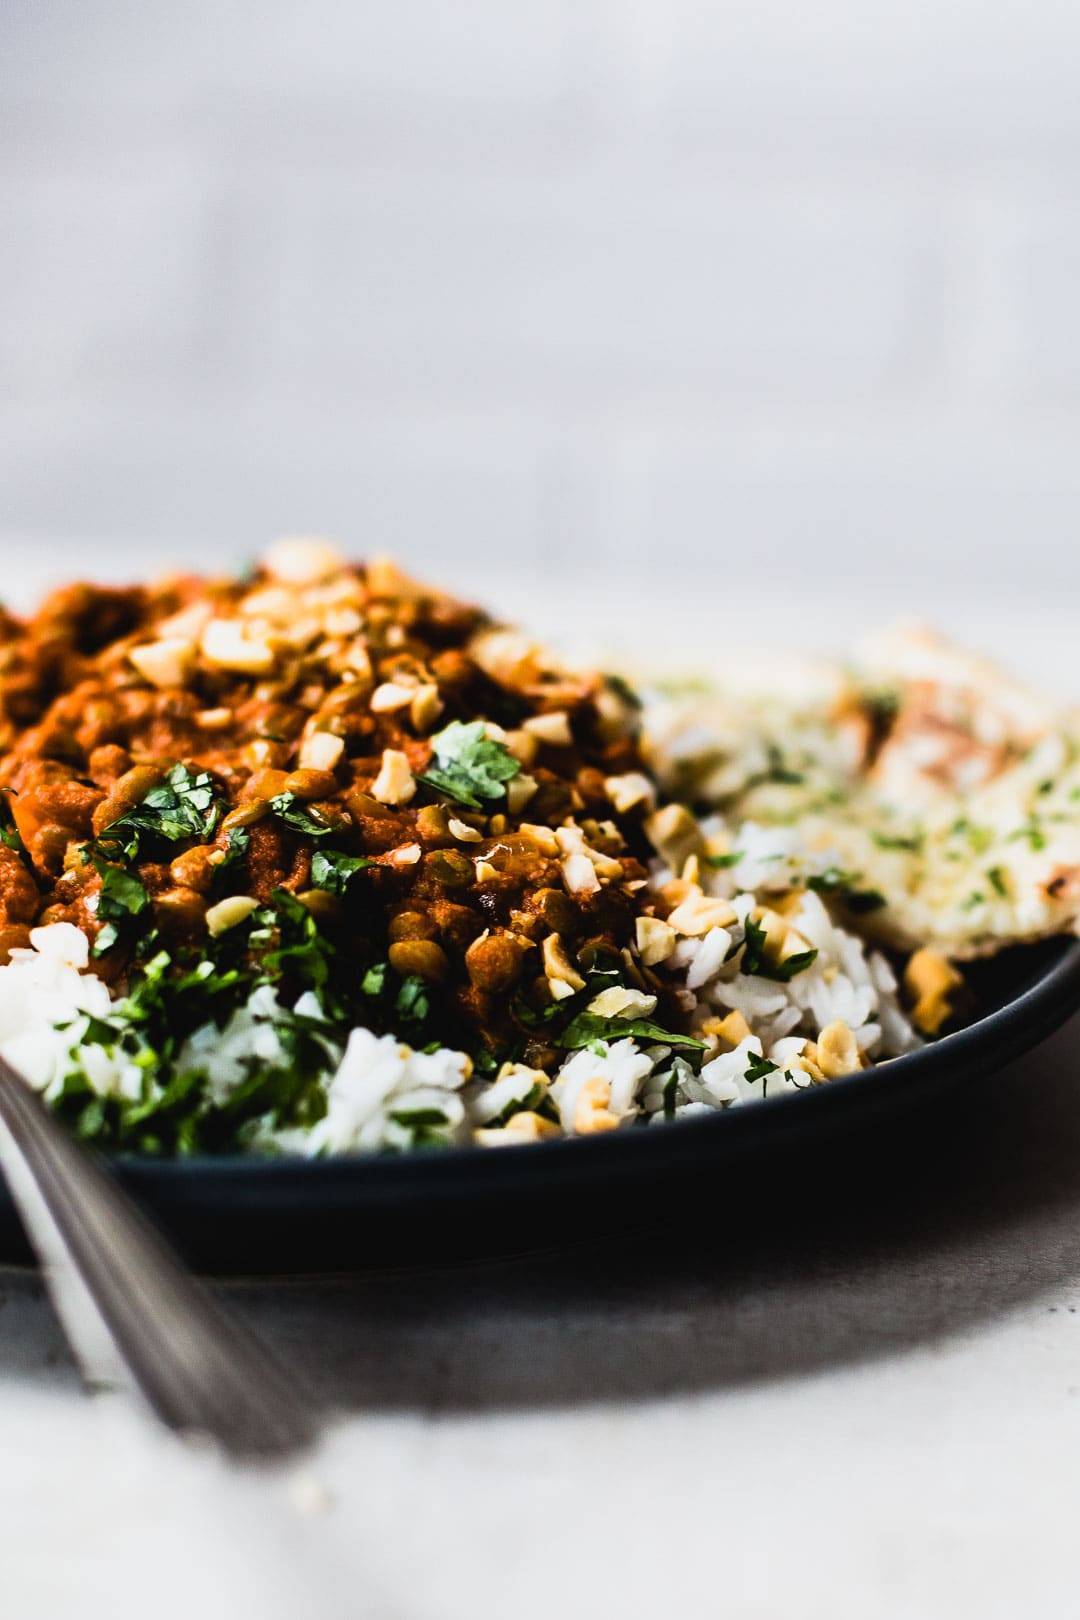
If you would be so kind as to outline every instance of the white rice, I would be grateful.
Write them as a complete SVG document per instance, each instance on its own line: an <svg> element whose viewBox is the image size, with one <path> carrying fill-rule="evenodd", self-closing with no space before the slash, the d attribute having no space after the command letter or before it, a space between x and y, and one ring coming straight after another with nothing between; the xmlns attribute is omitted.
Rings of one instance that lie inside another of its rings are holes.
<svg viewBox="0 0 1080 1620"><path fill-rule="evenodd" d="M324 1070L318 1078L326 1096L326 1114L308 1129L275 1130L268 1119L247 1128L245 1145L262 1150L320 1154L407 1149L421 1141L522 1140L502 1128L507 1118L549 1096L562 1135L697 1115L802 1089L812 1082L794 1060L837 1019L849 1028L867 1061L880 1061L912 1049L920 1042L899 1005L896 980L886 958L834 923L818 894L807 890L789 921L818 953L812 964L785 983L739 971L746 920L753 908L829 866L826 854L808 860L789 829L739 827L732 844L743 856L735 866L702 874L705 893L731 901L736 921L679 941L666 967L676 975L692 1033L731 1012L741 1013L753 1032L731 1050L709 1051L698 1074L675 1047L626 1039L597 1043L567 1055L554 1079L518 1064L506 1065L494 1079L474 1079L470 1057L445 1048L428 1054L358 1027L343 1046L327 1026ZM88 939L69 924L34 929L30 949L16 951L0 972L0 1052L47 1098L57 1096L75 1060L98 1096L137 1100L150 1097L158 1082L117 1047L92 1037L93 1021L107 1018L114 1005L106 985L89 970ZM255 1068L286 1068L290 1059L278 1032L282 1011L273 987L262 986L220 1027L210 1024L192 1034L178 1058L177 1072L198 1072L214 1102L223 1103ZM648 1016L654 997L607 990L596 1011L628 1017ZM316 996L308 993L293 1010L317 1025L322 1016ZM657 888L674 875L656 861L652 877Z"/></svg>

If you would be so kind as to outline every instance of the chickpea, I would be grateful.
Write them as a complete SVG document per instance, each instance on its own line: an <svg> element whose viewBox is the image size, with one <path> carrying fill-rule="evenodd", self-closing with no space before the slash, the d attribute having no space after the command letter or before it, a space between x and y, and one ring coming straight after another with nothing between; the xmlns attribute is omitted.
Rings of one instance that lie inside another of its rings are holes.
<svg viewBox="0 0 1080 1620"><path fill-rule="evenodd" d="M159 925L169 933L179 934L198 931L204 923L207 907L205 897L193 889L177 887L156 896L153 902L154 911Z"/></svg>
<svg viewBox="0 0 1080 1620"><path fill-rule="evenodd" d="M237 828L245 828L253 825L264 819L269 813L269 800L259 799L238 806L226 814L221 823L221 831L227 834Z"/></svg>
<svg viewBox="0 0 1080 1620"><path fill-rule="evenodd" d="M71 829L55 823L47 823L40 827L29 841L30 852L35 864L55 874L62 871L68 847L72 837Z"/></svg>
<svg viewBox="0 0 1080 1620"><path fill-rule="evenodd" d="M431 671L437 685L452 687L467 684L473 673L473 665L466 655L457 651L449 650L438 654L431 662Z"/></svg>
<svg viewBox="0 0 1080 1620"><path fill-rule="evenodd" d="M344 713L365 703L370 686L369 682L354 681L345 684L327 693L316 715L321 725L325 725L324 716Z"/></svg>
<svg viewBox="0 0 1080 1620"><path fill-rule="evenodd" d="M201 894L207 894L211 889L220 853L211 845L199 845L183 852L175 857L170 864L170 875L179 888L191 889Z"/></svg>
<svg viewBox="0 0 1080 1620"><path fill-rule="evenodd" d="M417 812L416 831L420 837L430 840L449 837L449 817L445 806L432 804L423 807Z"/></svg>
<svg viewBox="0 0 1080 1620"><path fill-rule="evenodd" d="M527 899L526 903L529 909L535 911L543 920L551 932L565 935L573 931L578 919L578 914L573 904L562 890L548 887L539 889Z"/></svg>
<svg viewBox="0 0 1080 1620"><path fill-rule="evenodd" d="M409 940L429 940L435 938L437 930L434 922L429 915L415 910L406 910L398 913L390 920L388 931L389 939L393 942Z"/></svg>
<svg viewBox="0 0 1080 1620"><path fill-rule="evenodd" d="M529 816L533 821L554 824L560 822L573 807L573 800L571 791L565 783L553 780L542 782L529 804Z"/></svg>
<svg viewBox="0 0 1080 1620"><path fill-rule="evenodd" d="M88 774L97 785L104 788L112 787L123 774L131 768L132 763L130 755L125 749L116 744L103 744L93 749L88 759Z"/></svg>
<svg viewBox="0 0 1080 1620"><path fill-rule="evenodd" d="M388 956L391 966L401 975L416 975L429 982L441 982L448 974L450 965L445 953L439 945L430 940L416 939L404 939L396 942L389 947Z"/></svg>
<svg viewBox="0 0 1080 1620"><path fill-rule="evenodd" d="M505 934L492 934L474 941L466 953L465 964L472 984L478 990L490 993L504 992L510 989L520 977L524 948L520 942Z"/></svg>
<svg viewBox="0 0 1080 1620"><path fill-rule="evenodd" d="M269 800L284 791L287 775L285 771L275 768L265 768L255 772L244 786L241 795L241 802L246 804L258 800Z"/></svg>
<svg viewBox="0 0 1080 1620"><path fill-rule="evenodd" d="M464 887L472 881L474 873L471 861L455 849L433 851L425 857L425 867L440 884L453 888Z"/></svg>
<svg viewBox="0 0 1080 1620"><path fill-rule="evenodd" d="M121 776L92 814L92 828L95 835L99 835L141 801L162 780L165 773L162 767L154 765L136 765Z"/></svg>
<svg viewBox="0 0 1080 1620"><path fill-rule="evenodd" d="M389 819L394 812L364 791L355 790L346 796L346 804L354 820L361 823L365 819Z"/></svg>
<svg viewBox="0 0 1080 1620"><path fill-rule="evenodd" d="M254 728L257 736L277 743L284 739L295 739L302 728L305 718L304 711L294 706L282 705L273 705L268 708L257 721Z"/></svg>
<svg viewBox="0 0 1080 1620"><path fill-rule="evenodd" d="M324 890L309 889L299 893L296 898L318 922L332 923L340 918L342 910L340 899Z"/></svg>
<svg viewBox="0 0 1080 1620"><path fill-rule="evenodd" d="M247 744L244 750L244 761L254 771L266 768L278 770L283 769L288 760L290 749L290 744L273 741L265 738L258 738Z"/></svg>
<svg viewBox="0 0 1080 1620"><path fill-rule="evenodd" d="M301 768L286 775L282 791L292 794L305 801L312 801L330 798L337 792L338 783L333 771Z"/></svg>

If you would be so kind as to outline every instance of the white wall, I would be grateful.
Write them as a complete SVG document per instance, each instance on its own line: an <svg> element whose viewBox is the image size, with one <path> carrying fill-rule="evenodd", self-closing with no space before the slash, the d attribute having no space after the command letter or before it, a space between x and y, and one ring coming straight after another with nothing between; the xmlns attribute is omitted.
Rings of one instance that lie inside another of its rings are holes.
<svg viewBox="0 0 1080 1620"><path fill-rule="evenodd" d="M29 558L117 569L149 547L162 559L247 551L279 529L328 529L364 549L395 547L452 580L507 559L549 582L581 564L669 581L693 565L716 589L782 578L815 591L839 579L924 607L940 592L1064 602L1080 580L1080 206L1080 11L1072 0L815 0L314 0L10 0L0 13L0 537L11 578Z"/></svg>

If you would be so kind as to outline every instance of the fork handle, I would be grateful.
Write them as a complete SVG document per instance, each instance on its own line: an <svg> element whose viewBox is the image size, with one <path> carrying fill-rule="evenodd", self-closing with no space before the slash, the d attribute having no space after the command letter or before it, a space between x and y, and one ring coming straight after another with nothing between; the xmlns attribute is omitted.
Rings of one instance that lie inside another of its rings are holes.
<svg viewBox="0 0 1080 1620"><path fill-rule="evenodd" d="M73 1349L91 1382L112 1381L121 1370L164 1424L182 1435L208 1437L236 1458L282 1457L304 1450L316 1436L314 1418L293 1383L255 1338L188 1273L95 1158L74 1139L7 1061L0 1060L0 1161Z"/></svg>

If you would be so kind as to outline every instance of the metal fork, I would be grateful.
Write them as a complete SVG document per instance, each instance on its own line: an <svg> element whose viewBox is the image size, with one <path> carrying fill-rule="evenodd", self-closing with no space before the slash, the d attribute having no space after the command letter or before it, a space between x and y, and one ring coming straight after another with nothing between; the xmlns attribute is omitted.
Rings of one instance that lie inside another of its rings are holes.
<svg viewBox="0 0 1080 1620"><path fill-rule="evenodd" d="M186 1271L97 1161L72 1137L6 1059L0 1058L0 1164L43 1269L57 1312L82 1371L90 1386L134 1385L162 1423L182 1435L215 1441L227 1454L240 1459L284 1458L304 1450L315 1439L316 1421L289 1378L252 1335Z"/></svg>

